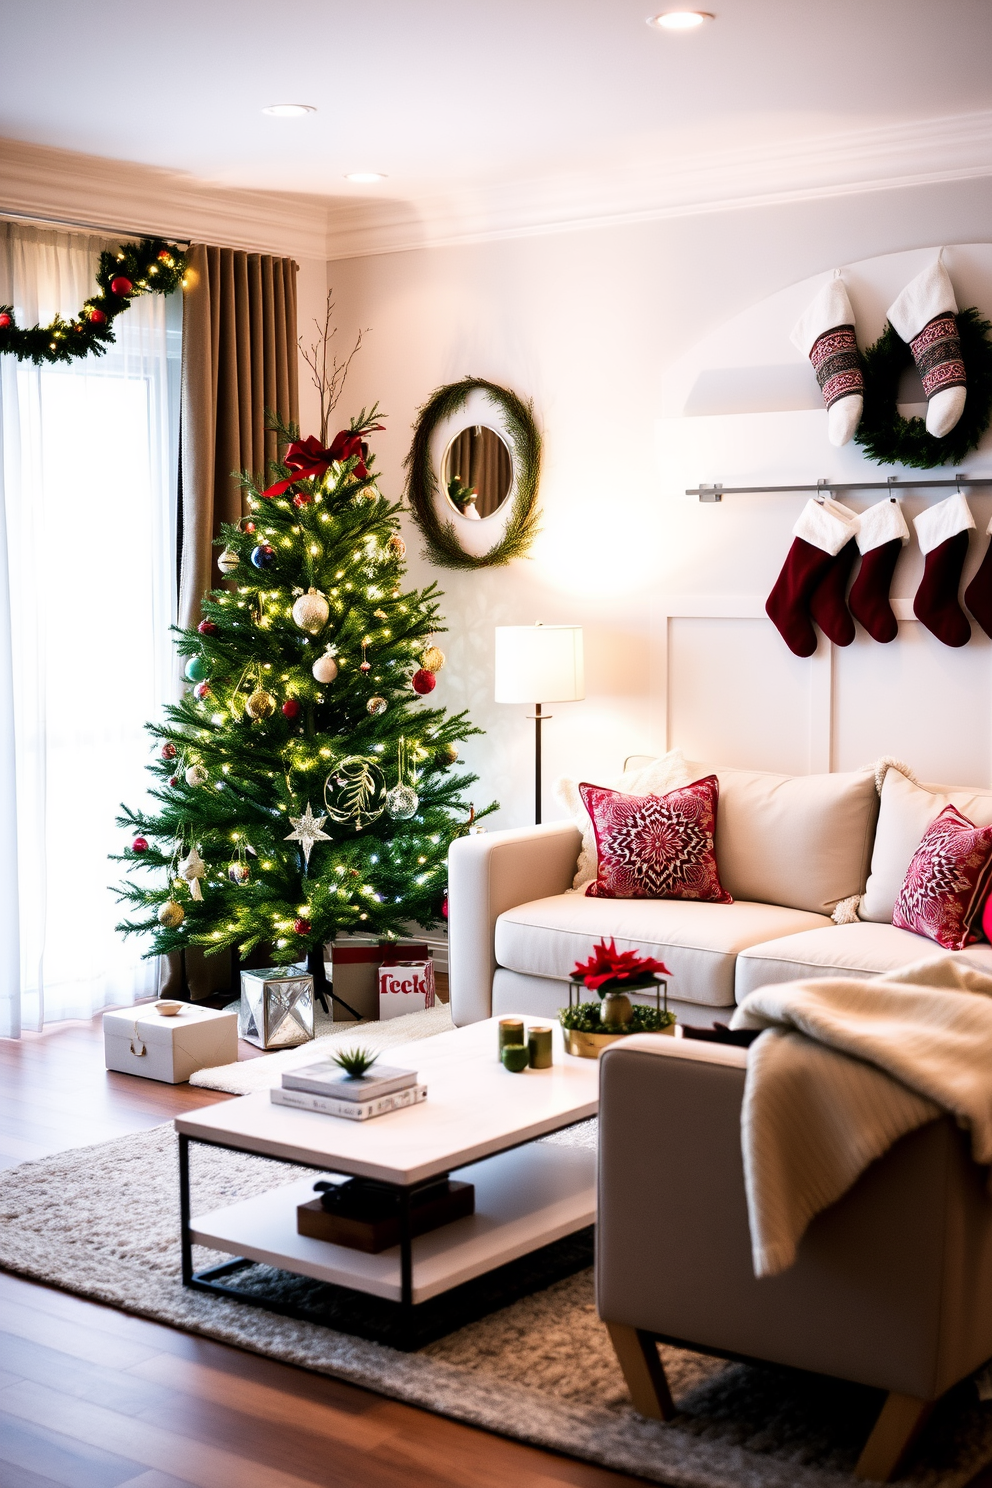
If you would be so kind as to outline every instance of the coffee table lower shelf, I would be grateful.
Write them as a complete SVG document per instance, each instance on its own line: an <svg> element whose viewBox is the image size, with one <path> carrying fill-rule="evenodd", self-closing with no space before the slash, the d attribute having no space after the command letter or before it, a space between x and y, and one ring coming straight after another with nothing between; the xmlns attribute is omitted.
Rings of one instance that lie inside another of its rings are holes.
<svg viewBox="0 0 992 1488"><path fill-rule="evenodd" d="M451 1172L450 1176L476 1185L476 1213L412 1240L411 1302L415 1305L584 1228L596 1221L596 1153L585 1149L532 1142ZM404 1300L400 1246L373 1255L296 1233L296 1205L314 1196L312 1177L189 1220L190 1242L237 1257L400 1303ZM190 1284L236 1297L236 1289L220 1284L221 1275L230 1275L239 1263L229 1262L192 1275ZM261 1296L244 1294L244 1300L267 1305Z"/></svg>

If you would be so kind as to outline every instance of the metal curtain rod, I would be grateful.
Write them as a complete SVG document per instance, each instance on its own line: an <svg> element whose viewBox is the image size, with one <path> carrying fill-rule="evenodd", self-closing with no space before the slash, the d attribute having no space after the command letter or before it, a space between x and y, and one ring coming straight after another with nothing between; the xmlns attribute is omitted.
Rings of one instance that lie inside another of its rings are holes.
<svg viewBox="0 0 992 1488"><path fill-rule="evenodd" d="M889 476L885 482L854 481L850 482L838 482L822 479L813 484L785 485L768 485L745 487L726 487L721 482L686 490L686 496L696 495L702 503L719 503L725 494L757 494L810 492L822 496L838 491L869 490L889 490L913 488L959 488L963 486L992 486L992 477L970 477L960 474L951 479L904 479Z"/></svg>

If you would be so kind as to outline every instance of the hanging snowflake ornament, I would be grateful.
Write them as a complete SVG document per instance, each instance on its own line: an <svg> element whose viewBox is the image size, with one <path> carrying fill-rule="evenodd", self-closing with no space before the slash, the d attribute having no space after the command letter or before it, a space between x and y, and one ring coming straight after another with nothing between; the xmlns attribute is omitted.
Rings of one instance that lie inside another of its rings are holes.
<svg viewBox="0 0 992 1488"><path fill-rule="evenodd" d="M206 865L196 849L195 845L191 845L189 853L178 865L178 874L189 882L192 900L201 901L203 897L199 881L206 876Z"/></svg>
<svg viewBox="0 0 992 1488"><path fill-rule="evenodd" d="M331 837L321 830L326 819L327 815L315 816L308 801L304 814L297 818L289 817L294 830L286 836L286 840L299 842L303 851L305 864L309 866L309 858L314 844L319 841L332 841Z"/></svg>

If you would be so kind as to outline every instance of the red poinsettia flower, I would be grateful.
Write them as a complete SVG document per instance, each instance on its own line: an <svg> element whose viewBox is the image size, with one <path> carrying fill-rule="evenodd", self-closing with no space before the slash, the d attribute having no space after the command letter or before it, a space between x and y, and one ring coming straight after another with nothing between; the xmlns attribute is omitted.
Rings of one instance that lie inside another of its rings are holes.
<svg viewBox="0 0 992 1488"><path fill-rule="evenodd" d="M668 968L661 962L634 951L617 952L614 937L608 944L603 939L593 947L593 954L587 963L577 962L572 973L573 979L581 979L591 991L601 991L607 984L615 983L617 991L636 984L644 984L655 975L671 975Z"/></svg>

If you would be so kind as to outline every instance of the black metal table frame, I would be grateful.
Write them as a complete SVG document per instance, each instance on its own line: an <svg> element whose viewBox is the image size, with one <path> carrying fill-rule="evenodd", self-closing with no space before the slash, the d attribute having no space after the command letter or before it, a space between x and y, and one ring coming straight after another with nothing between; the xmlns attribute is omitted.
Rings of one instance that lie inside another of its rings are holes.
<svg viewBox="0 0 992 1488"><path fill-rule="evenodd" d="M309 1309L297 1307L262 1292L248 1291L226 1284L220 1279L259 1263L245 1257L238 1257L197 1272L193 1270L192 1249L189 1149L192 1142L260 1157L288 1165L340 1174L340 1167L321 1168L311 1160L259 1153L237 1144L179 1132L180 1235L183 1286L259 1306L302 1321L319 1321ZM414 1308L411 1200L417 1192L436 1183L446 1173L438 1173L406 1186L381 1180L399 1195L400 1267L400 1300L397 1304L403 1324L411 1322ZM528 1145L540 1137L527 1137L487 1155L494 1156ZM592 1118L580 1117L539 1136L549 1136ZM458 1163L455 1167L472 1166L470 1162Z"/></svg>

